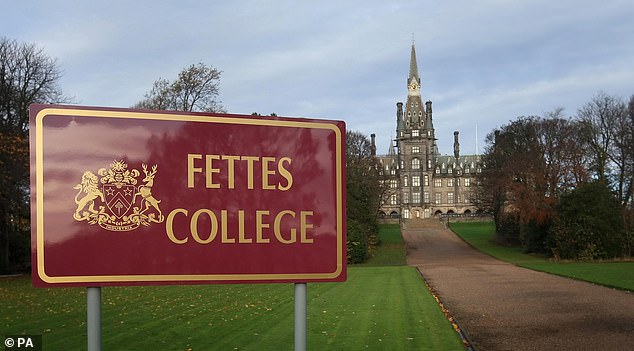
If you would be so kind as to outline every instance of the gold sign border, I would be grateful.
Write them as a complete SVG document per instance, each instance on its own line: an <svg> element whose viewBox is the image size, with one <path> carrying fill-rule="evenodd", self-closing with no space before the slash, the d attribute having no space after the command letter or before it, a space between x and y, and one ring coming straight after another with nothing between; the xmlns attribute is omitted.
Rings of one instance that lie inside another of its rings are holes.
<svg viewBox="0 0 634 351"><path fill-rule="evenodd" d="M342 275L343 264L342 260L343 236L342 169L342 137L341 132L335 124L320 122L256 119L244 117L236 117L211 115L168 114L145 112L106 110L51 108L44 108L38 112L35 119L36 135L35 146L36 168L36 179L37 267L39 278L43 281L51 284L66 283L101 283L166 282L243 281L271 281L332 280ZM168 275L100 275L78 276L50 276L46 274L44 263L44 212L43 189L44 185L43 172L43 119L48 115L54 115L84 117L119 118L130 118L142 120L157 120L187 122L199 122L225 124L286 127L329 130L334 132L336 137L336 156L335 160L336 174L337 238L337 267L334 272L318 273L270 274L200 274Z"/></svg>

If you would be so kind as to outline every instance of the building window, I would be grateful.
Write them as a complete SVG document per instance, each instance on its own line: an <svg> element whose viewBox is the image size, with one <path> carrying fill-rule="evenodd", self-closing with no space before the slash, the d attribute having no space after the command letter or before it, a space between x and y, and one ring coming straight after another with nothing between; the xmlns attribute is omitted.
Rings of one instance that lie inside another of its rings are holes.
<svg viewBox="0 0 634 351"><path fill-rule="evenodd" d="M412 153L420 153L420 147L418 146L413 146L412 149Z"/></svg>
<svg viewBox="0 0 634 351"><path fill-rule="evenodd" d="M427 162L427 168L429 171L432 167L432 163L431 159L428 159Z"/></svg>
<svg viewBox="0 0 634 351"><path fill-rule="evenodd" d="M436 174L440 174L440 168L437 167L435 171Z"/></svg>
<svg viewBox="0 0 634 351"><path fill-rule="evenodd" d="M415 204L419 204L420 202L420 194L419 192L415 192L411 195L413 195L412 202Z"/></svg>
<svg viewBox="0 0 634 351"><path fill-rule="evenodd" d="M451 174L453 173L453 168L448 168L448 173Z"/></svg>
<svg viewBox="0 0 634 351"><path fill-rule="evenodd" d="M449 204L453 204L454 202L454 193L452 192L448 192L447 197L447 201Z"/></svg>
<svg viewBox="0 0 634 351"><path fill-rule="evenodd" d="M457 185L459 188L460 184L460 178L455 178L456 183L456 187Z"/></svg>
<svg viewBox="0 0 634 351"><path fill-rule="evenodd" d="M395 169L391 169L390 173L391 175L395 175Z"/></svg>
<svg viewBox="0 0 634 351"><path fill-rule="evenodd" d="M442 187L442 179L438 178L437 178L435 179L434 180L434 186L437 187Z"/></svg>
<svg viewBox="0 0 634 351"><path fill-rule="evenodd" d="M464 185L465 187L469 187L470 185L470 178L465 178L464 181Z"/></svg>
<svg viewBox="0 0 634 351"><path fill-rule="evenodd" d="M435 204L441 204L441 193L436 193L435 196Z"/></svg>
<svg viewBox="0 0 634 351"><path fill-rule="evenodd" d="M449 178L448 180L447 178L447 185L448 187L452 187L453 185L453 178Z"/></svg>
<svg viewBox="0 0 634 351"><path fill-rule="evenodd" d="M409 209L403 209L402 213L403 217L403 218L407 219L411 218L410 217Z"/></svg>
<svg viewBox="0 0 634 351"><path fill-rule="evenodd" d="M414 137L418 137L419 135L419 131L418 129L414 129L413 131L412 129L412 136Z"/></svg>
<svg viewBox="0 0 634 351"><path fill-rule="evenodd" d="M396 205L397 203L397 196L396 194L392 194L390 197L390 205Z"/></svg>
<svg viewBox="0 0 634 351"><path fill-rule="evenodd" d="M401 160L400 163L400 168L403 169L404 169L404 160Z"/></svg>
<svg viewBox="0 0 634 351"><path fill-rule="evenodd" d="M412 165L412 169L420 169L420 160L417 158L413 158L415 159L412 159L411 163Z"/></svg>
<svg viewBox="0 0 634 351"><path fill-rule="evenodd" d="M405 192L402 195L403 203L409 203L409 193Z"/></svg>
<svg viewBox="0 0 634 351"><path fill-rule="evenodd" d="M424 175L424 186L427 187L429 186L429 177L428 175Z"/></svg>
<svg viewBox="0 0 634 351"><path fill-rule="evenodd" d="M429 192L426 191L423 193L424 197L424 203L429 203Z"/></svg>
<svg viewBox="0 0 634 351"><path fill-rule="evenodd" d="M412 176L412 186L416 187L420 186L420 176Z"/></svg>
<svg viewBox="0 0 634 351"><path fill-rule="evenodd" d="M408 176L404 176L403 181L405 187L409 186L408 183L409 183L408 180Z"/></svg>
<svg viewBox="0 0 634 351"><path fill-rule="evenodd" d="M390 188L396 188L397 186L397 180L393 179L391 180L390 181Z"/></svg>

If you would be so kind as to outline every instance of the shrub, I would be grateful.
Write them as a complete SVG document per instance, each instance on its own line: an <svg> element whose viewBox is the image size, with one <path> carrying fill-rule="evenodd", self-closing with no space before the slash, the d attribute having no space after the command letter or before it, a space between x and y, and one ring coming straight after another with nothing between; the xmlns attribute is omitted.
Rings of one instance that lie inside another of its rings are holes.
<svg viewBox="0 0 634 351"><path fill-rule="evenodd" d="M557 217L549 231L549 243L554 256L558 258L588 260L619 257L623 255L626 244L622 219L622 208L614 195L603 182L592 182L584 185L562 196L557 207Z"/></svg>
<svg viewBox="0 0 634 351"><path fill-rule="evenodd" d="M518 245L521 243L519 235L520 231L519 219L517 213L508 213L501 216L499 220L496 224L496 242L502 245Z"/></svg>
<svg viewBox="0 0 634 351"><path fill-rule="evenodd" d="M357 220L347 219L347 259L348 263L362 263L367 259L368 253L368 237L363 225L361 225Z"/></svg>

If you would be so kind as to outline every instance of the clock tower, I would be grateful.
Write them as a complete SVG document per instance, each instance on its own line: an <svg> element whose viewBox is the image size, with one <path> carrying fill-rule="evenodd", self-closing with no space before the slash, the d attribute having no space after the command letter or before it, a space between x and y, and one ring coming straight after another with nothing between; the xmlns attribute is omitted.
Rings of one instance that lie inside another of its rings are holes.
<svg viewBox="0 0 634 351"><path fill-rule="evenodd" d="M419 75L415 47L412 42L409 72L407 82L408 93L404 111L402 109L402 104L397 104L397 154L399 165L399 186L401 190L400 199L404 218L422 218L431 216L431 210L429 204L433 189L430 185L435 165L435 161L438 154L432 118L432 101L427 101L423 103L421 91L421 79Z"/></svg>
<svg viewBox="0 0 634 351"><path fill-rule="evenodd" d="M469 216L476 212L475 195L476 174L481 171L479 155L461 155L458 139L458 131L454 131L454 155L441 155L438 150L432 116L432 102L428 100L423 103L422 92L422 80L419 74L414 42L411 49L409 72L407 79L407 103L397 102L395 146L391 140L388 155L377 156L389 186L378 215L383 218L398 219L404 223L418 219L446 216Z"/></svg>

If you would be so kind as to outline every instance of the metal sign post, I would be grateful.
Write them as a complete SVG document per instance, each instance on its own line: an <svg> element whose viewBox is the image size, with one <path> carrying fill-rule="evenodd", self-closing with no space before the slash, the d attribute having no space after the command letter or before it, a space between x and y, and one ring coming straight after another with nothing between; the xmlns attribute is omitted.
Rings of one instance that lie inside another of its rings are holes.
<svg viewBox="0 0 634 351"><path fill-rule="evenodd" d="M307 283L295 283L294 286L294 322L295 326L294 335L294 351L306 351L306 328L307 306Z"/></svg>
<svg viewBox="0 0 634 351"><path fill-rule="evenodd" d="M87 287L87 341L88 351L101 351L101 287Z"/></svg>

